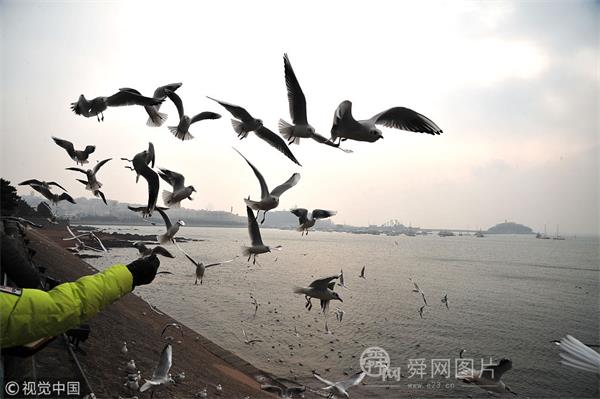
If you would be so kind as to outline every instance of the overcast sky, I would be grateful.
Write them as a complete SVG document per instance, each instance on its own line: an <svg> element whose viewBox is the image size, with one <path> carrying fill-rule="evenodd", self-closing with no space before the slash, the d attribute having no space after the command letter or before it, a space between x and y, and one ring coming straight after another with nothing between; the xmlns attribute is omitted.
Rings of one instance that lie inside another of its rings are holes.
<svg viewBox="0 0 600 399"><path fill-rule="evenodd" d="M598 233L599 80L598 47L599 3L595 1L479 2L276 1L204 2L45 2L1 1L1 175L14 183L31 178L60 181L75 196L90 196L74 179L83 177L63 169L74 165L63 150L52 142L51 135L70 140L79 148L91 143L97 146L90 165L101 159L113 158L98 174L107 198L144 204L147 186L137 183L118 157L131 157L153 141L157 150L157 165L182 173L199 191L187 207L244 211L242 197L260 195L259 185L250 168L230 147L235 146L262 172L271 188L298 172L303 176L297 186L282 196L279 210L295 206L338 210L334 222L361 225L394 219L422 227L487 228L506 219L553 233L558 223L562 233ZM392 106L407 106L431 118L445 131L438 137L383 128L384 139L375 143L345 142L352 155L309 141L291 148L304 167L298 167L253 135L240 142L231 127L229 114L206 95L244 106L275 132L279 117L289 120L282 55L287 52L307 99L309 120L322 135L329 136L334 110L342 100L352 100L354 117L364 119ZM89 98L113 94L119 87L132 87L149 96L159 84L184 82L178 92L189 115L208 110L222 113L223 119L192 124L193 141L178 142L164 126L177 124L175 107L168 100L162 109L170 118L162 128L146 127L146 114L140 106L107 109L103 123L72 114L68 106L83 93Z"/></svg>

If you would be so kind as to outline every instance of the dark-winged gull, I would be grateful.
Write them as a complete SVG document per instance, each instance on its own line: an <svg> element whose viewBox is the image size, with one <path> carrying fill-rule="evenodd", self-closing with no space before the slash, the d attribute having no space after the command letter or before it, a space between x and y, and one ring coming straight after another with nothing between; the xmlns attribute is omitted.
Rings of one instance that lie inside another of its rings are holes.
<svg viewBox="0 0 600 399"><path fill-rule="evenodd" d="M84 170L80 168L70 167L65 170L77 171L86 175L87 178L86 189L91 191L98 190L102 187L102 183L98 182L96 175L102 166L113 158L110 158L100 161L95 165L93 169Z"/></svg>
<svg viewBox="0 0 600 399"><path fill-rule="evenodd" d="M53 194L50 190L47 185L28 184L32 188L41 194L47 199L54 205L58 204L58 202L65 200L73 204L76 203L70 195L64 192L59 195L57 194Z"/></svg>
<svg viewBox="0 0 600 399"><path fill-rule="evenodd" d="M62 139L56 137L52 137L53 141L58 145L67 151L70 158L76 162L76 164L80 164L82 165L89 162L88 159L89 155L94 152L96 147L93 145L87 145L84 150L75 150L72 142Z"/></svg>
<svg viewBox="0 0 600 399"><path fill-rule="evenodd" d="M408 108L400 107L394 107L377 114L370 119L356 121L352 115L352 103L347 100L341 103L335 111L333 125L331 129L331 139L334 143L336 139L340 142L343 140L351 140L373 142L383 138L382 132L375 125L380 125L391 128L434 135L438 135L443 132L432 120Z"/></svg>
<svg viewBox="0 0 600 399"><path fill-rule="evenodd" d="M50 186L52 185L56 186L60 188L64 191L67 192L67 190L59 184L53 181L50 182L42 181L35 179L30 179L17 184L20 185L28 185L35 189L34 186L37 186L42 187L48 190L50 190Z"/></svg>
<svg viewBox="0 0 600 399"><path fill-rule="evenodd" d="M162 208L158 207L154 209L156 209L161 215L165 223L166 231L164 234L157 236L158 242L162 245L166 244L171 243L175 244L174 236L175 236L181 226L185 226L185 224L182 220L178 220L175 224L172 224L168 216Z"/></svg>
<svg viewBox="0 0 600 399"><path fill-rule="evenodd" d="M263 176L253 164L235 148L233 149L246 161L253 171L259 182L261 189L261 201L253 201L248 198L244 200L247 206L257 211L257 218L259 211L263 210L263 217L261 223L264 223L266 212L277 207L279 204L279 199L282 194L297 184L300 179L300 173L295 173L285 182L274 189L270 192Z"/></svg>
<svg viewBox="0 0 600 399"><path fill-rule="evenodd" d="M154 255L159 255L170 258L175 258L168 250L161 246L156 246L152 248L147 247L143 242L136 241L132 245L138 250L140 258L148 257Z"/></svg>
<svg viewBox="0 0 600 399"><path fill-rule="evenodd" d="M191 118L185 114L183 104L181 98L173 91L166 90L166 94L175 105L178 111L179 118L179 122L177 126L169 126L168 129L174 136L183 141L192 139L193 137L189 132L189 128L191 124L204 120L211 119L217 119L221 118L221 115L217 113L208 111L199 113Z"/></svg>
<svg viewBox="0 0 600 399"><path fill-rule="evenodd" d="M277 246L272 248L268 246L264 245L261 236L259 227L255 216L251 208L247 206L248 231L251 242L251 246L242 246L242 252L244 256L248 256L248 263L253 256L253 264L257 263L256 262L256 256L263 253L271 252L271 249L280 249L282 246Z"/></svg>
<svg viewBox="0 0 600 399"><path fill-rule="evenodd" d="M155 127L160 127L166 120L168 116L167 114L159 112L161 105L160 103L156 105L143 106L145 109L149 117L146 123L148 126ZM167 97L166 91L168 90L174 93L178 88L182 86L182 83L172 83L174 84L169 84L156 88L153 95L154 98L163 100ZM140 91L130 88L121 88L120 91L128 91L136 94L141 95Z"/></svg>
<svg viewBox="0 0 600 399"><path fill-rule="evenodd" d="M161 168L158 173L163 180L173 187L173 193L163 189L163 200L166 207L179 208L182 200L186 199L192 200L191 194L196 191L192 185L188 186L185 186L185 180L184 176L176 172L171 171L167 169Z"/></svg>
<svg viewBox="0 0 600 399"><path fill-rule="evenodd" d="M330 217L336 215L337 211L333 211L318 209L314 209L309 217L309 213L307 209L303 208L297 208L290 211L299 218L299 226L297 230L302 232L302 235L308 234L309 229L315 225L317 219L322 219Z"/></svg>
<svg viewBox="0 0 600 399"><path fill-rule="evenodd" d="M234 131L238 134L238 138L243 139L247 137L249 133L253 131L260 138L278 150L295 163L301 166L300 164L285 142L281 137L264 126L262 120L253 117L242 107L208 97L210 99L218 103L229 111L236 119L231 119L232 124Z"/></svg>
<svg viewBox="0 0 600 399"><path fill-rule="evenodd" d="M213 263L205 264L195 260L193 258L180 248L180 249L186 257L196 268L195 273L196 279L194 284L197 285L199 279L202 286L203 282L203 279L206 269L212 267L232 262L236 259L232 259Z"/></svg>
<svg viewBox="0 0 600 399"><path fill-rule="evenodd" d="M336 300L343 301L337 292L333 291L335 284L334 280L340 278L340 273L335 275L315 280L307 287L295 287L293 292L297 294L304 294L307 301L306 307L310 310L312 306L310 303L310 298L315 298L320 300L322 313L326 313L330 300Z"/></svg>
<svg viewBox="0 0 600 399"><path fill-rule="evenodd" d="M71 109L75 114L84 116L85 117L91 117L96 116L98 121L99 122L104 120L103 112L109 107L137 105L148 106L158 105L164 101L163 99L159 99L146 97L127 91L119 91L113 95L106 97L97 97L90 100L86 99L82 93L77 102L71 103Z"/></svg>

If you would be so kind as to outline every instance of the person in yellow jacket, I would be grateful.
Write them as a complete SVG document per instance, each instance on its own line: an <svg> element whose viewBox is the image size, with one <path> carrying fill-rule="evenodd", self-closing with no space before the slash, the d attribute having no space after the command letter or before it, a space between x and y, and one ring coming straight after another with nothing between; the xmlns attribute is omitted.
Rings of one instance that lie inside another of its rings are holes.
<svg viewBox="0 0 600 399"><path fill-rule="evenodd" d="M0 339L1 349L27 344L43 338L55 336L80 325L107 306L133 290L134 286L152 283L160 263L156 255L134 261L128 265L118 264L96 274L83 277L74 282L63 283L48 291L36 289L22 289L0 286Z"/></svg>

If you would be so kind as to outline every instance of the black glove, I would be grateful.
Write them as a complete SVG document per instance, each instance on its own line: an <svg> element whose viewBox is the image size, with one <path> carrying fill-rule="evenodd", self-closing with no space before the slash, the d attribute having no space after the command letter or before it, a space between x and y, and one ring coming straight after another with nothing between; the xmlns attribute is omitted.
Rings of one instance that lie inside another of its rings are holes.
<svg viewBox="0 0 600 399"><path fill-rule="evenodd" d="M130 271L133 277L133 287L137 286L151 283L155 277L159 266L160 262L156 255L151 255L151 256L138 259L127 265L128 270Z"/></svg>

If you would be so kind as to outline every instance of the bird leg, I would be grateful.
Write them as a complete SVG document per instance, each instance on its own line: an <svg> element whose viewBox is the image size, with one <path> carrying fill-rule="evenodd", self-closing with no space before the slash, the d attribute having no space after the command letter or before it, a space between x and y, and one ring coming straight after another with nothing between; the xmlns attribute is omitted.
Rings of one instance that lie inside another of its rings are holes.
<svg viewBox="0 0 600 399"><path fill-rule="evenodd" d="M198 281L198 279L196 276L195 285L197 285Z"/></svg>
<svg viewBox="0 0 600 399"><path fill-rule="evenodd" d="M252 256L252 254L249 254L249 256L247 260L249 262Z"/></svg>
<svg viewBox="0 0 600 399"><path fill-rule="evenodd" d="M256 262L256 254L254 254L253 261L253 266Z"/></svg>
<svg viewBox="0 0 600 399"><path fill-rule="evenodd" d="M305 305L305 306L309 312L312 308L312 304L311 299L310 297L305 295L305 298L307 302Z"/></svg>
<svg viewBox="0 0 600 399"><path fill-rule="evenodd" d="M263 211L263 217L261 223L261 225L264 223L266 216L267 211Z"/></svg>
<svg viewBox="0 0 600 399"><path fill-rule="evenodd" d="M101 120L104 121L103 111L101 114Z"/></svg>

